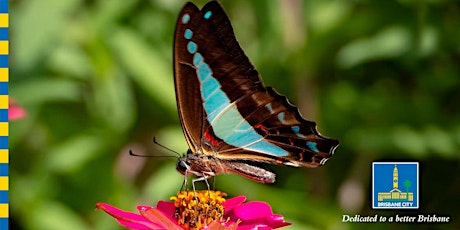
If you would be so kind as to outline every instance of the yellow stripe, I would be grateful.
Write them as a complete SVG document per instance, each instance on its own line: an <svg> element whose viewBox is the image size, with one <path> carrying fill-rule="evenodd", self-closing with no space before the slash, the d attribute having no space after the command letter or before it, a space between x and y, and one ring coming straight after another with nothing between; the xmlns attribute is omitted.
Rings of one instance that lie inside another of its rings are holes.
<svg viewBox="0 0 460 230"><path fill-rule="evenodd" d="M9 189L9 185L8 184L9 180L8 176L1 176L0 179L0 190L7 190Z"/></svg>
<svg viewBox="0 0 460 230"><path fill-rule="evenodd" d="M9 52L9 45L8 41L0 41L0 54L8 54Z"/></svg>
<svg viewBox="0 0 460 230"><path fill-rule="evenodd" d="M8 95L0 95L0 109L7 109L8 107Z"/></svg>
<svg viewBox="0 0 460 230"><path fill-rule="evenodd" d="M0 204L0 217L9 217L9 211L8 204Z"/></svg>
<svg viewBox="0 0 460 230"><path fill-rule="evenodd" d="M9 153L8 149L0 149L0 163L8 163L9 161Z"/></svg>
<svg viewBox="0 0 460 230"><path fill-rule="evenodd" d="M9 69L7 68L0 68L0 82L7 82L9 79Z"/></svg>
<svg viewBox="0 0 460 230"><path fill-rule="evenodd" d="M0 122L0 136L8 136L9 131L8 128L8 122Z"/></svg>
<svg viewBox="0 0 460 230"><path fill-rule="evenodd" d="M8 14L0 14L0 27L8 27L9 21Z"/></svg>

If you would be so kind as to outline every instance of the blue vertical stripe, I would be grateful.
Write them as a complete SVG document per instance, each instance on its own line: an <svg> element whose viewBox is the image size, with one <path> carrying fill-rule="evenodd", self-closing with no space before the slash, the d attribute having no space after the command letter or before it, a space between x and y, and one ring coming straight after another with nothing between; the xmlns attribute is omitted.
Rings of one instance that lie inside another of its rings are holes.
<svg viewBox="0 0 460 230"><path fill-rule="evenodd" d="M4 190L0 191L0 203L8 203L8 192L7 190Z"/></svg>
<svg viewBox="0 0 460 230"><path fill-rule="evenodd" d="M8 40L8 36L9 32L8 33L8 28L0 28L0 40Z"/></svg>
<svg viewBox="0 0 460 230"><path fill-rule="evenodd" d="M0 122L8 122L8 109L0 109Z"/></svg>
<svg viewBox="0 0 460 230"><path fill-rule="evenodd" d="M9 229L9 227L8 218L0 218L0 229Z"/></svg>
<svg viewBox="0 0 460 230"><path fill-rule="evenodd" d="M4 68L8 67L8 55L0 55L0 68Z"/></svg>
<svg viewBox="0 0 460 230"><path fill-rule="evenodd" d="M8 170L9 166L8 168L8 163L0 163L0 176L8 176Z"/></svg>
<svg viewBox="0 0 460 230"><path fill-rule="evenodd" d="M0 13L8 13L8 1L6 0L0 0Z"/></svg>
<svg viewBox="0 0 460 230"><path fill-rule="evenodd" d="M0 95L8 95L8 82L0 82Z"/></svg>
<svg viewBox="0 0 460 230"><path fill-rule="evenodd" d="M8 149L8 136L0 136L0 149Z"/></svg>

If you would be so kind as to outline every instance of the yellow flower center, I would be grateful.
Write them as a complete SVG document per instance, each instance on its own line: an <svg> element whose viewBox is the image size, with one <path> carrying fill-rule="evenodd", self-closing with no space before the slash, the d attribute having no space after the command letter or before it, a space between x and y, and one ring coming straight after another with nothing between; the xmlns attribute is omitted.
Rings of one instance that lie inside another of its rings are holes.
<svg viewBox="0 0 460 230"><path fill-rule="evenodd" d="M190 230L200 229L215 220L223 221L224 208L223 204L225 200L224 196L228 195L220 191L214 191L204 190L202 191L181 191L177 193L177 196L173 196L169 199L174 201L175 209L175 213L174 217L179 222L177 223L187 229L192 229Z"/></svg>

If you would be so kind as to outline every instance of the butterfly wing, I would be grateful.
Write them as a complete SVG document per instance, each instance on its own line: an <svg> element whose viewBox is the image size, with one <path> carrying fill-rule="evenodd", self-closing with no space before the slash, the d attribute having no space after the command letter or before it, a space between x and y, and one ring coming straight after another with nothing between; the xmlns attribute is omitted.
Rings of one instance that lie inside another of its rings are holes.
<svg viewBox="0 0 460 230"><path fill-rule="evenodd" d="M230 22L223 10L217 2L210 2L200 11L194 4L189 2L183 7L176 25L174 44L174 70L177 105L184 134L193 152L202 149L206 150L208 146L221 140L214 136L204 106L216 114L221 110L217 104L222 102L223 107L229 104L223 91L216 93L216 88L228 87L229 91L236 89L238 85L248 85L263 88L258 73L249 61L236 40ZM217 76L224 76L219 80L227 80L221 83L217 81L209 81L203 84L201 77L208 72L213 72ZM200 58L208 60L202 65L202 68L198 68L195 62L199 62ZM212 19L204 17L206 12L214 12ZM227 76L228 72L233 72L233 76ZM238 91L233 98L240 97ZM258 85L253 82L260 82Z"/></svg>
<svg viewBox="0 0 460 230"><path fill-rule="evenodd" d="M200 84L197 77L195 68L193 65L193 57L189 52L187 47L189 42L186 36L186 30L191 31L189 28L193 27L198 28L190 33L197 35L200 26L197 17L201 17L201 11L192 3L188 2L183 8L177 21L174 42L174 74L176 98L179 115L185 137L192 152L197 152L197 150L201 149L200 144L204 128L204 118L205 116L203 108L200 90Z"/></svg>
<svg viewBox="0 0 460 230"><path fill-rule="evenodd" d="M338 141L321 136L316 129L316 124L303 118L296 107L289 103L285 97L278 94L272 88L264 87L259 74L242 50L235 37L230 21L222 8L217 2L213 1L205 5L201 11L195 5L188 3L184 6L176 26L174 54L175 79L177 103L184 133L192 151L215 156L223 160L239 160L258 161L279 164L314 167L324 163L333 153L338 144Z"/></svg>

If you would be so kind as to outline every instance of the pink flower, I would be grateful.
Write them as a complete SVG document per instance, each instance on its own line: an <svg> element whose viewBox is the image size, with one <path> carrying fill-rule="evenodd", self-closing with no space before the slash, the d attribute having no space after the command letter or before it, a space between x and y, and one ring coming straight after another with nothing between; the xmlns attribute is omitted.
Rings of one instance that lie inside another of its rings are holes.
<svg viewBox="0 0 460 230"><path fill-rule="evenodd" d="M11 120L16 120L24 118L27 114L25 110L17 104L15 100L11 98L9 98L8 118L8 120L13 121Z"/></svg>
<svg viewBox="0 0 460 230"><path fill-rule="evenodd" d="M101 209L115 218L122 225L130 229L142 230L155 229L181 230L186 229L232 230L260 229L267 230L274 229L290 225L290 223L284 221L283 215L273 214L270 206L266 203L256 201L243 203L247 197L241 196L231 198L226 200L222 197L227 195L219 191L183 191L170 198L175 202L159 201L156 207L146 206L137 206L140 214L124 211L104 203L97 203L96 208Z"/></svg>

